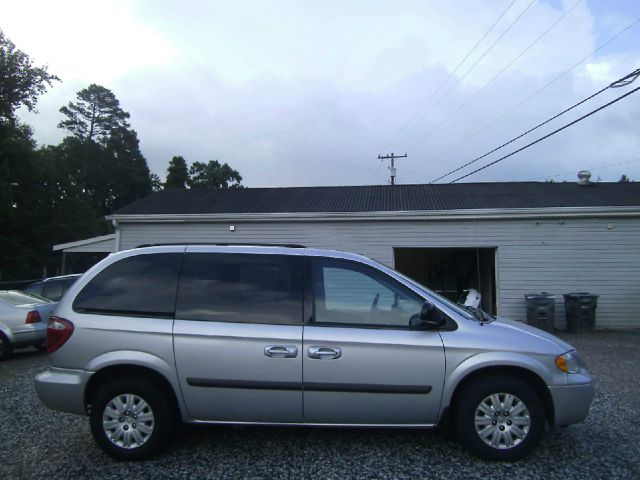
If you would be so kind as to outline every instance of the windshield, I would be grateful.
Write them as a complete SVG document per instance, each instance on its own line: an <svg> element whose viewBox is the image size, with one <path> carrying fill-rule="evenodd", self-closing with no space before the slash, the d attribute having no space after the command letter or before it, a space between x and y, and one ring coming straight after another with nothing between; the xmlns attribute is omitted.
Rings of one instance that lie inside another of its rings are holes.
<svg viewBox="0 0 640 480"><path fill-rule="evenodd" d="M51 301L42 297L32 294L20 291L10 290L12 291L0 291L0 299L1 299L13 305L38 304L44 304L51 303Z"/></svg>
<svg viewBox="0 0 640 480"><path fill-rule="evenodd" d="M477 316L468 310L437 293L425 286L405 275L395 270L393 270L394 273L402 278L406 281L412 284L421 290L425 291L429 296L436 297L439 301L458 313L469 319L477 319Z"/></svg>

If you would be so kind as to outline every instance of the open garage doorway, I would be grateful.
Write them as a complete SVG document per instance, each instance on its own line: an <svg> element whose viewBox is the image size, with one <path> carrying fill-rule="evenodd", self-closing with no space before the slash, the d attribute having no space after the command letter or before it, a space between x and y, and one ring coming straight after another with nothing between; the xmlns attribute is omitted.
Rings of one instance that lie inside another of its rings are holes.
<svg viewBox="0 0 640 480"><path fill-rule="evenodd" d="M478 290L482 296L481 303L481 308L489 313L496 314L496 248L394 248L394 265L395 269L451 300L457 302L465 290L472 288Z"/></svg>

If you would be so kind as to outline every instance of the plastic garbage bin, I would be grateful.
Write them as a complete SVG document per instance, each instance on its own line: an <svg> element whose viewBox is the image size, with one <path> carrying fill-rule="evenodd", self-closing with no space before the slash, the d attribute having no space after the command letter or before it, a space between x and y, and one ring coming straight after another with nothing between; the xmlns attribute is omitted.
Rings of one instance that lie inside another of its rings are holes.
<svg viewBox="0 0 640 480"><path fill-rule="evenodd" d="M555 296L544 292L540 294L526 294L527 324L549 332L554 332L555 308Z"/></svg>
<svg viewBox="0 0 640 480"><path fill-rule="evenodd" d="M596 311L598 295L585 292L576 292L572 293L564 294L565 307L566 311L567 331L571 333L580 333L593 331L595 327L596 315Z"/></svg>

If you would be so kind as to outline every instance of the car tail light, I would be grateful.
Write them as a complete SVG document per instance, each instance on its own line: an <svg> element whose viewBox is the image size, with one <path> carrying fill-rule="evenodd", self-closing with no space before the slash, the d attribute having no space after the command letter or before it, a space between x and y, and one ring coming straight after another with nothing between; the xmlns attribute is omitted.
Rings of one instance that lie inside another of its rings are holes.
<svg viewBox="0 0 640 480"><path fill-rule="evenodd" d="M40 323L42 322L41 317L38 311L34 310L27 313L25 324L31 324Z"/></svg>
<svg viewBox="0 0 640 480"><path fill-rule="evenodd" d="M52 353L61 347L71 336L74 330L73 324L69 320L54 316L50 316L47 326L46 344L47 352Z"/></svg>

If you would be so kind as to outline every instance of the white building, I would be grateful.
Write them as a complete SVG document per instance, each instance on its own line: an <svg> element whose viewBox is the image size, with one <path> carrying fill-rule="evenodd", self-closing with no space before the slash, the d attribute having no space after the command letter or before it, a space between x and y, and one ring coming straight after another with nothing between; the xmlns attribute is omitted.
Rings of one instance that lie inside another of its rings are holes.
<svg viewBox="0 0 640 480"><path fill-rule="evenodd" d="M135 202L109 215L116 229L114 250L130 249L145 244L176 243L226 243L297 244L362 253L404 273L455 300L463 289L472 287L481 290L484 309L522 321L526 316L524 294L544 292L556 294L556 326L564 326L563 293L579 291L598 294L597 324L599 328L640 327L640 183L600 183L584 185L569 183L497 183L336 187L263 188L215 190L165 190Z"/></svg>

